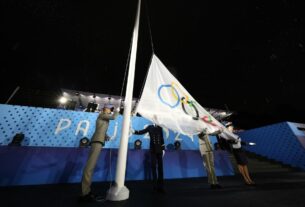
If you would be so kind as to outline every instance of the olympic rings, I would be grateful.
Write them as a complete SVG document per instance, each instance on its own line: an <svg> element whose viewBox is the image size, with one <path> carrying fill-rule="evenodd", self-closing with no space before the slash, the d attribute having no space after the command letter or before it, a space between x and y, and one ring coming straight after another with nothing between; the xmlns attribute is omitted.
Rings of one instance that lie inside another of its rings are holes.
<svg viewBox="0 0 305 207"><path fill-rule="evenodd" d="M187 94L183 93L184 96L180 98L180 94L179 93L181 91L178 85L173 82L171 83L173 84L164 84L159 87L158 92L158 96L161 102L166 105L172 108L175 108L181 103L182 108L185 114L192 116L192 117L194 120L198 120L199 118L199 114L198 110L195 105L193 101L189 101L189 98ZM161 96L161 91L164 87L169 88L171 89L171 93L174 98L176 101L176 103L175 104L171 104L165 101ZM196 115L191 115L186 109L186 105L193 109L194 112L195 110ZM178 90L176 89L178 86ZM178 91L179 90L179 92Z"/></svg>
<svg viewBox="0 0 305 207"><path fill-rule="evenodd" d="M195 110L196 116L192 116L192 117L194 120L198 120L199 118L199 114L198 110L193 102L194 101L187 101L187 104ZM191 115L186 111L185 106L184 99L186 98L182 97L181 99L181 103L183 111L188 115Z"/></svg>
<svg viewBox="0 0 305 207"><path fill-rule="evenodd" d="M177 90L175 90L177 89L172 86L174 85L168 84L163 84L165 85L161 85L158 90L158 96L161 102L168 106L172 108L176 108L179 105L180 101L180 96ZM165 101L164 100L161 96L161 91L163 87L170 87L172 90L172 94L174 90L175 94L175 98L177 99L177 102L173 105L172 105L169 103Z"/></svg>
<svg viewBox="0 0 305 207"><path fill-rule="evenodd" d="M158 96L161 102L171 108L176 108L181 103L182 108L185 114L189 115L190 117L191 115L194 120L199 120L199 112L194 102L194 101L189 100L189 99L188 95L183 92L179 87L178 85L173 82L170 84L165 84L161 85L158 89ZM175 100L175 104L171 104L165 101L161 96L161 90L164 88L170 88L172 96ZM208 116L204 116L200 118L202 121L213 126L222 129L218 125L214 123L211 116L210 115ZM195 113L195 115L190 114L189 111L186 110L186 106L190 107ZM183 96L181 98L179 92L182 92L183 94Z"/></svg>

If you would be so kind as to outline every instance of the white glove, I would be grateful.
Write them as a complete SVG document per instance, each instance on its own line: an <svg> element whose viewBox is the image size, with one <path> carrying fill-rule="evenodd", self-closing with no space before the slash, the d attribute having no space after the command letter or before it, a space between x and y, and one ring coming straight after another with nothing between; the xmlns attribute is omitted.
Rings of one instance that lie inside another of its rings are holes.
<svg viewBox="0 0 305 207"><path fill-rule="evenodd" d="M165 150L163 150L162 158L163 156L164 158L165 152Z"/></svg>
<svg viewBox="0 0 305 207"><path fill-rule="evenodd" d="M232 144L233 149L240 149L241 147L241 140L239 136L238 139L235 140L235 144Z"/></svg>

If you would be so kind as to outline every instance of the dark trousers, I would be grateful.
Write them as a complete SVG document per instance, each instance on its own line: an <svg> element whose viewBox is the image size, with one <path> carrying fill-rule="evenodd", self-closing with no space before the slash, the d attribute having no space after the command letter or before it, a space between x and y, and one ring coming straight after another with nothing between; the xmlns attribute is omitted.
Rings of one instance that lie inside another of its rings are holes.
<svg viewBox="0 0 305 207"><path fill-rule="evenodd" d="M152 176L153 180L154 188L163 188L163 163L162 154L160 153L151 153L151 162ZM157 172L158 170L158 174Z"/></svg>

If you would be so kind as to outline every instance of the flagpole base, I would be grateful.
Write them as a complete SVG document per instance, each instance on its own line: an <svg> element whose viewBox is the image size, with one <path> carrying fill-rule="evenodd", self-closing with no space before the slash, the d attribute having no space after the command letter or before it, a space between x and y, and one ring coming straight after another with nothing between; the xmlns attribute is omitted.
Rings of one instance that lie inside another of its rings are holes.
<svg viewBox="0 0 305 207"><path fill-rule="evenodd" d="M111 187L107 192L106 200L115 201L120 201L127 200L129 197L129 191L127 187L126 186L120 187L119 187L115 185Z"/></svg>

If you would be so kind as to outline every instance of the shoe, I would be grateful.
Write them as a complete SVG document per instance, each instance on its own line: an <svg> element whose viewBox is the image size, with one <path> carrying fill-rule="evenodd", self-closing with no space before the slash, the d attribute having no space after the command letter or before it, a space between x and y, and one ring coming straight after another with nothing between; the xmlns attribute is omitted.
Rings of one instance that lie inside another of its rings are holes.
<svg viewBox="0 0 305 207"><path fill-rule="evenodd" d="M252 186L256 186L256 183L253 182L249 184Z"/></svg>
<svg viewBox="0 0 305 207"><path fill-rule="evenodd" d="M210 187L210 189L220 189L223 187L221 185L217 184L211 184Z"/></svg>
<svg viewBox="0 0 305 207"><path fill-rule="evenodd" d="M96 196L90 192L91 193L86 194L88 195L80 196L78 200L80 202L88 202L88 203L92 202L96 202Z"/></svg>
<svg viewBox="0 0 305 207"><path fill-rule="evenodd" d="M253 187L257 185L254 183L245 183L246 186L253 186Z"/></svg>
<svg viewBox="0 0 305 207"><path fill-rule="evenodd" d="M102 196L95 196L95 201L98 202L105 202L106 200L106 198Z"/></svg>

